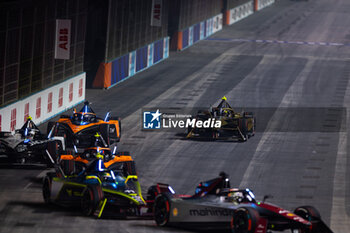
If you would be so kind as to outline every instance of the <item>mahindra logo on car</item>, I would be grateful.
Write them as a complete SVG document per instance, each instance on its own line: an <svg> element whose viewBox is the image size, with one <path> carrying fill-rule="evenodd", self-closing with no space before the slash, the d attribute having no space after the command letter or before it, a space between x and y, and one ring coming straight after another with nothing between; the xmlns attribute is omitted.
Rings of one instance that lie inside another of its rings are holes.
<svg viewBox="0 0 350 233"><path fill-rule="evenodd" d="M203 209L199 209L201 210L194 209L190 209L189 212L190 216L232 216L234 212L233 210L223 209L210 209L207 208Z"/></svg>

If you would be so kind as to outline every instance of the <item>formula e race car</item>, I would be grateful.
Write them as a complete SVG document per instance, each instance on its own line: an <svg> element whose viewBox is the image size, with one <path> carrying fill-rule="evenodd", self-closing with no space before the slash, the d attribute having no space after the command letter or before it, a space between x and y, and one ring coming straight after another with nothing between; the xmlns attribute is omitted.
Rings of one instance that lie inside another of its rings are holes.
<svg viewBox="0 0 350 233"><path fill-rule="evenodd" d="M88 216L94 216L98 218L112 215L117 217L136 216L140 216L140 209L145 206L145 202L141 194L141 190L136 171L135 164L130 155L118 154L108 160L100 153L97 153L94 159L90 159L78 157L71 155L61 155L59 162L55 163L55 168L56 172L48 172L43 181L43 197L46 203L54 203L66 206L80 206L83 213ZM79 171L74 168L76 162L80 162L86 166Z"/></svg>
<svg viewBox="0 0 350 233"><path fill-rule="evenodd" d="M46 151L47 150L51 151L52 153L57 151L64 150L64 143L62 137L54 137L48 138L43 135L38 128L33 122L30 116L21 128L16 130L13 135L11 132L0 132L0 157L2 162L14 164L50 164L50 161L47 160Z"/></svg>
<svg viewBox="0 0 350 233"><path fill-rule="evenodd" d="M200 183L195 192L192 196L177 195L168 184L159 184L156 186L157 196L154 203L154 216L157 226L175 225L197 227L202 227L219 229L230 228L233 233L266 233L272 231L282 231L290 229L294 233L333 233L322 220L319 213L314 207L308 206L304 206L296 208L294 213L269 203L265 202L266 197L261 201L257 201L252 191L248 189L236 189L230 188L229 181L225 173L221 173L220 177Z"/></svg>
<svg viewBox="0 0 350 233"><path fill-rule="evenodd" d="M109 111L106 115L104 119L98 118L90 106L89 102L85 102L80 112L73 111L73 115L71 116L62 115L57 122L49 122L47 130L48 135L57 136L61 136L65 138L65 143L68 148L73 148L74 145L79 148L84 148L89 147L91 142L94 138L94 135L98 132L102 135L105 140L106 144L109 145L119 141L121 136L121 123L119 117L111 117Z"/></svg>
<svg viewBox="0 0 350 233"><path fill-rule="evenodd" d="M242 141L246 141L249 137L254 136L255 132L256 124L256 120L252 112L235 112L232 107L228 103L226 97L223 97L221 101L217 107L212 107L208 110L199 110L195 118L196 120L205 121L209 119L214 119L221 122L221 128L203 128L189 127L188 130L187 138L201 137L210 138L214 140L221 138L229 138L233 137L237 138Z"/></svg>

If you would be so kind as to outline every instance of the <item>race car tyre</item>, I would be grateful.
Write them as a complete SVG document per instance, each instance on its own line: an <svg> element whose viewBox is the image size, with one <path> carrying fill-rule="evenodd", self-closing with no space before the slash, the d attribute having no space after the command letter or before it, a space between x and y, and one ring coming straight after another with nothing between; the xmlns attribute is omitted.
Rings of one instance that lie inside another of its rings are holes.
<svg viewBox="0 0 350 233"><path fill-rule="evenodd" d="M49 174L45 176L43 180L43 185L42 190L43 198L46 204L50 204L51 202L51 194L52 180L52 176L50 176Z"/></svg>
<svg viewBox="0 0 350 233"><path fill-rule="evenodd" d="M169 197L165 194L161 194L156 197L154 205L154 218L158 226L165 226L169 223L170 209L170 202Z"/></svg>
<svg viewBox="0 0 350 233"><path fill-rule="evenodd" d="M212 140L217 140L219 136L219 132L217 131L212 131Z"/></svg>
<svg viewBox="0 0 350 233"><path fill-rule="evenodd" d="M295 214L303 218L308 221L319 220L321 219L321 217L317 209L311 206L303 206L296 208L294 211Z"/></svg>
<svg viewBox="0 0 350 233"><path fill-rule="evenodd" d="M157 186L155 185L153 185L149 187L147 193L146 199L150 201L151 200L155 200L156 196L157 198L158 193Z"/></svg>
<svg viewBox="0 0 350 233"><path fill-rule="evenodd" d="M321 219L321 217L317 209L311 206L303 206L296 208L294 211L295 214L299 216L308 221L316 221ZM312 229L314 229L314 231L310 229L304 229L306 228L300 229L292 229L292 233L296 232L299 233L308 233L317 232L317 227L313 226Z"/></svg>
<svg viewBox="0 0 350 233"><path fill-rule="evenodd" d="M91 186L87 186L87 187L83 193L83 195L81 199L81 208L84 215L89 216L93 215L95 212L100 202L104 197L103 192L101 186L97 185L89 185Z"/></svg>
<svg viewBox="0 0 350 233"><path fill-rule="evenodd" d="M154 201L156 198L158 194L157 186L155 185L153 185L149 187L147 192L146 199L148 201ZM154 202L149 202L148 204L148 208L147 213L152 213L153 211Z"/></svg>
<svg viewBox="0 0 350 233"><path fill-rule="evenodd" d="M248 208L240 208L236 210L235 211L231 220L231 226L230 224L231 232L234 233L254 233L256 229L260 216L258 212L255 209L247 207Z"/></svg>

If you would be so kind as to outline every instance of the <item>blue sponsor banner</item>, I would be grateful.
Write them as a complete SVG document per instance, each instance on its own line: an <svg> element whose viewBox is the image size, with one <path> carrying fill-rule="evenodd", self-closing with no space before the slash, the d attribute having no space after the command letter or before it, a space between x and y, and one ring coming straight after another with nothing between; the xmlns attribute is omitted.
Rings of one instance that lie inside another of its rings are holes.
<svg viewBox="0 0 350 233"><path fill-rule="evenodd" d="M148 50L148 46L144 46L146 47L139 48L136 52L136 72L137 72L147 67L147 62Z"/></svg>
<svg viewBox="0 0 350 233"><path fill-rule="evenodd" d="M120 81L124 79L129 76L129 54L120 57L112 62L111 81L111 85L115 84Z"/></svg>
<svg viewBox="0 0 350 233"><path fill-rule="evenodd" d="M154 50L153 59L153 63L157 63L159 61L163 59L163 39L162 39L158 41L157 40L154 44L154 47L153 52Z"/></svg>
<svg viewBox="0 0 350 233"><path fill-rule="evenodd" d="M182 48L185 48L189 46L189 30L188 28L184 30L183 29L182 42Z"/></svg>
<svg viewBox="0 0 350 233"><path fill-rule="evenodd" d="M200 33L201 23L196 24L193 28L193 43L198 42L196 41L200 40Z"/></svg>
<svg viewBox="0 0 350 233"><path fill-rule="evenodd" d="M125 55L118 58L110 62L112 67L111 68L111 86L110 87L126 79L164 59L169 57L169 36L159 40L153 43L138 49Z"/></svg>

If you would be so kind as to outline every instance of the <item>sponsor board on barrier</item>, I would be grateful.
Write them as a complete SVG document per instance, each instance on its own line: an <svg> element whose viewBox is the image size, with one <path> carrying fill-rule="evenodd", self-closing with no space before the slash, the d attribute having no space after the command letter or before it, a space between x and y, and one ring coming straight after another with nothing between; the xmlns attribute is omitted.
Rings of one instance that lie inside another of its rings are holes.
<svg viewBox="0 0 350 233"><path fill-rule="evenodd" d="M190 47L193 43L193 35L194 29L193 31L193 27L192 25L189 29L189 45Z"/></svg>
<svg viewBox="0 0 350 233"><path fill-rule="evenodd" d="M130 53L129 56L129 76L133 76L135 74L135 70L136 66L135 65L136 55L136 51L134 51Z"/></svg>
<svg viewBox="0 0 350 233"><path fill-rule="evenodd" d="M212 33L215 33L221 30L222 30L223 22L223 16L224 15L220 14L215 16L212 18Z"/></svg>
<svg viewBox="0 0 350 233"><path fill-rule="evenodd" d="M232 9L230 9L229 14L229 25L230 25L239 21L245 18L254 13L254 7L253 0L242 5L236 7Z"/></svg>
<svg viewBox="0 0 350 233"><path fill-rule="evenodd" d="M101 63L107 67L107 64L112 63L112 70L109 75L111 75L111 80L116 80L106 88L110 88L118 83L123 81L136 74L163 60L169 56L169 37L165 37L155 42L147 45L147 51L143 50L145 57L141 59L143 60L137 59L137 50L133 51L115 59L109 63ZM137 62L144 62L142 68L142 69L137 70ZM94 80L98 79L97 75ZM103 78L107 78L104 75ZM157 44L157 49L155 48ZM98 88L101 86L97 86ZM114 77L117 76L118 78Z"/></svg>
<svg viewBox="0 0 350 233"><path fill-rule="evenodd" d="M148 66L154 65L153 64L153 52L154 48L153 47L153 43L149 45L148 46Z"/></svg>
<svg viewBox="0 0 350 233"><path fill-rule="evenodd" d="M1 127L1 131L12 131L23 125L28 116L32 116L33 120L37 125L72 107L81 102L85 99L85 72L63 82L41 91L26 98L4 107L0 109Z"/></svg>
<svg viewBox="0 0 350 233"><path fill-rule="evenodd" d="M204 32L205 24L206 23L202 22L200 24L200 40L204 39Z"/></svg>
<svg viewBox="0 0 350 233"><path fill-rule="evenodd" d="M57 59L69 59L70 57L70 44L71 38L70 40L71 34L71 20L69 19L57 19L56 22L56 28L55 47L55 51L54 58Z"/></svg>
<svg viewBox="0 0 350 233"><path fill-rule="evenodd" d="M168 58L169 56L169 37L165 37L167 38L164 38L163 51L163 59Z"/></svg>
<svg viewBox="0 0 350 233"><path fill-rule="evenodd" d="M274 3L276 1L274 0L258 0L258 10L260 10Z"/></svg>
<svg viewBox="0 0 350 233"><path fill-rule="evenodd" d="M162 0L152 0L152 4L151 21L151 26L161 27L162 25L162 9L163 5L162 4Z"/></svg>
<svg viewBox="0 0 350 233"><path fill-rule="evenodd" d="M196 42L201 40L223 29L223 15L221 12L220 14L199 23L199 39L197 37L195 42ZM198 31L194 30L195 26L198 26L198 24L189 27L181 31L183 36L181 39L182 39L183 43L183 47L179 50L187 49L186 48L194 44L194 33ZM188 44L184 43L185 42L187 42L186 38L187 40L188 38Z"/></svg>

